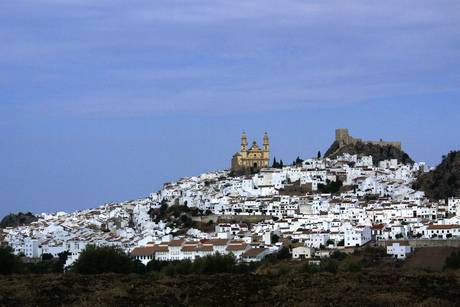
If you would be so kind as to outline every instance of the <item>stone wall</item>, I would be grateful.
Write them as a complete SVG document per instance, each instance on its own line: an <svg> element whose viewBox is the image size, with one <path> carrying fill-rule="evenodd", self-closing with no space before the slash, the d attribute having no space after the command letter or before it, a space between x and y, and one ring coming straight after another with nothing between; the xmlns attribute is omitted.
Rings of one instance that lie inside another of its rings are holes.
<svg viewBox="0 0 460 307"><path fill-rule="evenodd" d="M397 242L401 241L408 242L409 244L412 248L425 247L459 247L460 245L460 239L443 239L445 240L439 239L413 239L411 240L388 240L378 241L374 243L378 245L376 246L384 247L386 248L388 242Z"/></svg>
<svg viewBox="0 0 460 307"><path fill-rule="evenodd" d="M255 223L263 221L272 219L272 216L268 215L207 215L209 216L195 217L191 218L195 221L206 223L210 221L211 219L214 223L218 223L222 221L230 221L234 220L240 222L244 221L252 223Z"/></svg>

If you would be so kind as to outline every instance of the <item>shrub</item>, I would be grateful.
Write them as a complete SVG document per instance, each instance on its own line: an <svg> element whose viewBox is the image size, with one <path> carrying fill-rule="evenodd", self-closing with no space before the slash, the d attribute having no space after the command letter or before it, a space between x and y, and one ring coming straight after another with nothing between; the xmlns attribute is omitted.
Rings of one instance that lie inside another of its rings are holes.
<svg viewBox="0 0 460 307"><path fill-rule="evenodd" d="M291 271L291 267L286 265L280 265L277 271L278 276L279 275L284 275L290 272Z"/></svg>
<svg viewBox="0 0 460 307"><path fill-rule="evenodd" d="M450 255L446 257L445 264L443 268L443 270L447 270L449 269L456 270L460 268L460 252L456 253L454 250Z"/></svg>
<svg viewBox="0 0 460 307"><path fill-rule="evenodd" d="M297 270L300 273L315 273L320 271L320 267L319 266L315 264L311 264L307 261L306 261L298 267Z"/></svg>
<svg viewBox="0 0 460 307"><path fill-rule="evenodd" d="M42 260L49 260L53 259L53 255L49 253L45 253L43 254L42 255Z"/></svg>
<svg viewBox="0 0 460 307"><path fill-rule="evenodd" d="M360 272L362 270L362 266L360 262L352 260L348 262L343 269L346 272Z"/></svg>
<svg viewBox="0 0 460 307"><path fill-rule="evenodd" d="M87 245L73 265L71 271L82 274L99 274L111 272L114 273L127 274L131 272L133 268L133 259L126 253L118 247Z"/></svg>
<svg viewBox="0 0 460 307"><path fill-rule="evenodd" d="M322 263L321 264L321 271L329 272L334 274L338 272L338 267L339 269L338 262L334 259L330 259Z"/></svg>
<svg viewBox="0 0 460 307"><path fill-rule="evenodd" d="M340 260L338 261L342 261L346 258L347 254L338 250L334 251L331 255L330 258Z"/></svg>

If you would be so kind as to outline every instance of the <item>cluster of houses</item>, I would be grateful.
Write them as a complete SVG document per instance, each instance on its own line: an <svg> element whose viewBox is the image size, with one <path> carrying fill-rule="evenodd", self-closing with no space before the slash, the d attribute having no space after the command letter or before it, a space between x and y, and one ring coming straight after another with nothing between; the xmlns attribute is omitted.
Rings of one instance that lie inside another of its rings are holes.
<svg viewBox="0 0 460 307"><path fill-rule="evenodd" d="M436 203L428 201L423 192L412 190L412 183L419 175L433 169L422 163L409 165L398 164L396 160L382 161L375 167L371 156L361 157L346 154L335 159L308 159L296 165L285 166L281 169L267 168L252 176L231 177L229 170L206 173L200 176L183 178L177 182L164 184L163 189L145 198L117 203L104 204L98 208L82 210L71 213L59 212L52 214L42 214L37 222L1 230L0 242L12 246L16 254L22 254L30 258L38 258L43 254L50 254L56 257L65 250L70 253L67 266L74 262L87 244L118 246L145 263L153 259L162 260L194 259L214 252L233 253L237 258L247 261L260 260L266 255L280 250L282 243L272 242L274 236L283 240L300 244L303 249L295 251L294 255L310 255L324 249L361 247L373 241L386 240L402 240L412 238L439 239L460 238L460 197ZM248 223L217 223L213 232L204 232L192 227L181 233L181 224L153 218L151 212L165 204L169 206L178 205L198 209L216 222L221 218L252 221ZM321 187L339 181L349 188L339 194L317 193ZM400 246L393 245L389 252L400 255ZM293 190L297 193L287 193Z"/></svg>

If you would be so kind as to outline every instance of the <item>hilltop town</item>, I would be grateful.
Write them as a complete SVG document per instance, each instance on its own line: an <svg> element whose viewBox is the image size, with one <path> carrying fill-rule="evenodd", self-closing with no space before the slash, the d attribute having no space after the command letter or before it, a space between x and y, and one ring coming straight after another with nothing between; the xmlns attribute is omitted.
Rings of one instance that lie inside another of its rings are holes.
<svg viewBox="0 0 460 307"><path fill-rule="evenodd" d="M119 203L108 203L96 208L81 210L72 213L60 212L39 215L37 222L2 229L1 242L10 245L16 254L32 259L40 258L44 254L57 255L66 251L70 253L65 266L71 265L88 244L118 246L145 264L152 260L171 260L194 259L217 252L232 253L242 261L259 261L269 254L279 252L283 246L291 245L293 258L327 257L333 250L357 248L386 241L387 252L397 258L405 258L411 251L408 240L444 240L460 237L460 212L456 210L460 203L460 198L452 197L445 201L431 202L422 191L413 190L413 182L420 176L434 170L423 162L405 163L392 159L375 162L372 156L361 156L344 153L333 158L318 157L295 161L292 165L269 167L269 140L266 132L261 150L255 141L248 150L246 137L243 132L241 151L233 156L230 169L215 171L183 178L176 182L165 183L161 190L146 197ZM335 140L342 146L362 141L349 137L347 129L338 129ZM374 142L380 146L395 146L401 149L401 143Z"/></svg>

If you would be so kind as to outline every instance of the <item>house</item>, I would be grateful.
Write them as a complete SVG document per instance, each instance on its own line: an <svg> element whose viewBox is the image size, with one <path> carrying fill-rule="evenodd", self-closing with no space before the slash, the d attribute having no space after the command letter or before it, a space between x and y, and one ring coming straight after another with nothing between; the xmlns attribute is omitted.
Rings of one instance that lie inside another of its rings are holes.
<svg viewBox="0 0 460 307"><path fill-rule="evenodd" d="M315 250L313 247L301 246L300 246L292 249L292 257L295 259L304 259L313 258Z"/></svg>
<svg viewBox="0 0 460 307"><path fill-rule="evenodd" d="M247 262L260 261L264 259L264 257L270 253L270 249L266 248L252 248L241 254L241 258L242 260Z"/></svg>
<svg viewBox="0 0 460 307"><path fill-rule="evenodd" d="M387 254L392 255L396 258L401 259L405 259L410 252L411 252L411 248L408 242L400 241L398 242L389 242L387 246Z"/></svg>
<svg viewBox="0 0 460 307"><path fill-rule="evenodd" d="M353 229L347 229L344 231L345 235L344 244L345 242L345 248L358 247L360 247L371 241L372 236L371 235L371 229L367 226L359 226Z"/></svg>

